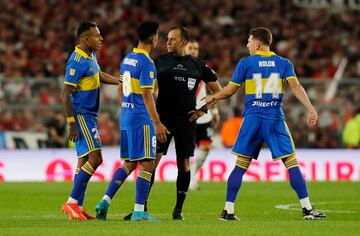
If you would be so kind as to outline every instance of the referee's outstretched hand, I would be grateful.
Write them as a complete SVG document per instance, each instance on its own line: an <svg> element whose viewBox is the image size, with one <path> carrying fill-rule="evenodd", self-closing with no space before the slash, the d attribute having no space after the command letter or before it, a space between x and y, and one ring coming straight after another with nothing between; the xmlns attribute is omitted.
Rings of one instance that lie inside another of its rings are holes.
<svg viewBox="0 0 360 236"><path fill-rule="evenodd" d="M155 125L156 135L157 139L162 143L165 143L167 140L167 134L171 134L170 133L166 127L160 122Z"/></svg>

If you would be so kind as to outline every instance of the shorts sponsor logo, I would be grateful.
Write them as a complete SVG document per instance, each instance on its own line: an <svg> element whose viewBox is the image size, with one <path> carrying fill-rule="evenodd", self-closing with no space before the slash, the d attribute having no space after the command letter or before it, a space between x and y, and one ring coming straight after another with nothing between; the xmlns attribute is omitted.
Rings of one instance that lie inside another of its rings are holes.
<svg viewBox="0 0 360 236"><path fill-rule="evenodd" d="M278 105L278 102L276 101L267 102L253 101L253 104L252 102L251 106L262 107L273 107Z"/></svg>

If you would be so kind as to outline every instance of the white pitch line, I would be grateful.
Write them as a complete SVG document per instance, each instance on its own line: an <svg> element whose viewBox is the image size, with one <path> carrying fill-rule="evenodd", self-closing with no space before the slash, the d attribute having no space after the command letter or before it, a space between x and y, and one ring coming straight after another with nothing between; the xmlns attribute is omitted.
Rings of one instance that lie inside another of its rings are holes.
<svg viewBox="0 0 360 236"><path fill-rule="evenodd" d="M299 206L299 204L279 204L281 205L276 205L275 208L279 209L295 211L300 211L301 209ZM358 204L360 202L356 201L351 202L343 201L335 201L333 202L318 202L315 204L313 205L327 205L342 204L347 203L345 204L352 203ZM356 214L360 212L356 211L352 211L336 210L318 209L319 210L323 212L339 213L348 214Z"/></svg>

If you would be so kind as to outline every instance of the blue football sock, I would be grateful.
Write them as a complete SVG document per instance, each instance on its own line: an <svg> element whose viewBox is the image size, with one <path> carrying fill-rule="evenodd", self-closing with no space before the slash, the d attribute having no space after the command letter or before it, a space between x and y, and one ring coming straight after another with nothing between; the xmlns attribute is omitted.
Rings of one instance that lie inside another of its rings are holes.
<svg viewBox="0 0 360 236"><path fill-rule="evenodd" d="M152 178L152 173L153 172L141 170L136 180L136 198L135 203L140 205L144 205L147 198L150 186L151 176Z"/></svg>
<svg viewBox="0 0 360 236"><path fill-rule="evenodd" d="M80 196L78 200L78 204L79 206L83 206L83 204L85 196L86 189L86 187ZM75 172L74 181L76 181L76 179L80 170L79 168L76 168Z"/></svg>
<svg viewBox="0 0 360 236"><path fill-rule="evenodd" d="M111 198L113 198L113 197L121 186L129 174L129 172L128 170L125 166L121 166L121 167L117 169L113 176L111 181L106 191L105 195L107 195Z"/></svg>
<svg viewBox="0 0 360 236"><path fill-rule="evenodd" d="M229 176L227 183L227 187L226 202L235 202L237 195L242 183L242 178L246 171L246 169L240 168L237 164Z"/></svg>
<svg viewBox="0 0 360 236"><path fill-rule="evenodd" d="M308 197L308 192L305 180L298 166L288 169L289 176L291 187L295 190L297 195L299 199L302 199Z"/></svg>
<svg viewBox="0 0 360 236"><path fill-rule="evenodd" d="M95 171L91 165L89 164L91 163L86 162L81 168L81 169L77 175L74 180L74 185L70 196L74 199L79 200L82 193L83 194L84 193L88 182Z"/></svg>

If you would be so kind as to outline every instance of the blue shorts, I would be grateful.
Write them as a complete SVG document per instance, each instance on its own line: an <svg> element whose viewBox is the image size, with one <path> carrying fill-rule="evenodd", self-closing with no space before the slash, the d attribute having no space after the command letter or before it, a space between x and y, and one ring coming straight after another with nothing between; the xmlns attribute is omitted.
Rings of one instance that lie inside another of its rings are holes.
<svg viewBox="0 0 360 236"><path fill-rule="evenodd" d="M265 141L271 152L273 160L281 159L295 154L295 147L290 133L286 124L284 120L276 120L264 119L255 115L249 115L245 116L240 130L236 141L233 148L232 153L246 158L250 158L257 159L262 146Z"/></svg>
<svg viewBox="0 0 360 236"><path fill-rule="evenodd" d="M85 156L91 152L95 150L100 150L101 148L101 142L100 137L98 131L98 121L97 116L89 114L76 114L75 119L76 125L78 129L79 135L79 136L75 143L78 158L84 157Z"/></svg>
<svg viewBox="0 0 360 236"><path fill-rule="evenodd" d="M148 159L154 160L156 157L156 140L155 129L153 124L147 124L137 128L126 130L120 130L120 155L121 159L125 160L134 161L138 161Z"/></svg>

